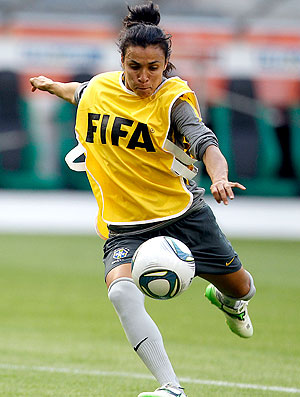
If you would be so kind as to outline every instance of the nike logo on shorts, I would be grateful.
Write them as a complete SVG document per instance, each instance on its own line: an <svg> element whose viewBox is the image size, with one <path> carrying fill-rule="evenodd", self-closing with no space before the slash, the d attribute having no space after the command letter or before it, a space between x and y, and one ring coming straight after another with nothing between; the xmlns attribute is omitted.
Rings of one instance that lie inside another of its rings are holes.
<svg viewBox="0 0 300 397"><path fill-rule="evenodd" d="M226 262L226 266L228 266L234 261L235 257L234 257L228 262Z"/></svg>

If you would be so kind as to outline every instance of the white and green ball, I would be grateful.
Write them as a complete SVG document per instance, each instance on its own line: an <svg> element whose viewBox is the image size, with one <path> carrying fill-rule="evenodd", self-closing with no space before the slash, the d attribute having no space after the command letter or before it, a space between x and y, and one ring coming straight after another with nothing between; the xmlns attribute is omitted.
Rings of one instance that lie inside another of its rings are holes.
<svg viewBox="0 0 300 397"><path fill-rule="evenodd" d="M148 240L140 245L133 256L132 263L132 276L135 283L144 294L152 298L159 299L170 299L180 294L189 287L195 275L195 264L194 259L190 250L184 243L177 239L165 236L159 236Z"/></svg>

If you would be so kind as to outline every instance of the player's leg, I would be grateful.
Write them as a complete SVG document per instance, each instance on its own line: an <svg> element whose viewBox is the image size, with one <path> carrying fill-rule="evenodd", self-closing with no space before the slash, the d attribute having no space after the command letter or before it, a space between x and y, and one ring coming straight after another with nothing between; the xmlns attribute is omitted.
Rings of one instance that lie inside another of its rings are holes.
<svg viewBox="0 0 300 397"><path fill-rule="evenodd" d="M244 270L237 254L226 237L219 228L213 213L208 205L204 205L201 209L194 212L182 219L172 225L168 226L162 233L167 232L171 237L175 237L183 241L192 250L196 265L196 275L213 283L207 287L206 296L214 304L225 313L227 324L233 332L243 337L248 337L252 335L253 331L252 325L247 310L247 303L255 293L254 283L251 274Z"/></svg>
<svg viewBox="0 0 300 397"><path fill-rule="evenodd" d="M144 296L135 285L131 277L131 263L122 263L130 258L133 254L136 248L134 245L127 241L126 246L128 250L126 256L117 267L109 267L110 258L118 252L114 245L113 249L105 249L105 258L106 266L110 269L106 276L106 281L108 288L108 295L118 315L129 342L147 367L161 385L161 389L154 392L144 393L140 395L149 397L153 396L164 397L173 396L176 389L178 397L185 397L184 391L180 387L178 380L165 350L162 337L158 328L145 309L144 302Z"/></svg>
<svg viewBox="0 0 300 397"><path fill-rule="evenodd" d="M158 328L147 312L144 305L144 296L135 285L131 277L131 264L124 264L111 270L108 274L106 280L108 288L108 295L118 315L127 337L131 345L142 360L161 385L168 383L179 385L178 381L164 348L162 337Z"/></svg>
<svg viewBox="0 0 300 397"><path fill-rule="evenodd" d="M223 294L230 296L234 298L239 298L246 295L250 291L252 278L249 277L249 273L243 268L241 268L235 272L220 275L212 274L200 274L200 277L205 279L216 286Z"/></svg>
<svg viewBox="0 0 300 397"><path fill-rule="evenodd" d="M253 335L253 327L248 312L248 303L255 294L256 291L253 279L250 273L243 269L241 269L235 273L223 275L216 275L202 274L201 277L211 282L206 289L205 295L210 301L214 305L224 312L228 326L233 332L241 337L248 338Z"/></svg>
<svg viewBox="0 0 300 397"><path fill-rule="evenodd" d="M202 253L200 263L198 259L197 275L211 282L206 288L205 295L210 301L224 313L227 324L232 332L243 338L250 338L253 334L253 328L248 311L248 304L250 300L255 294L256 291L253 279L250 273L244 269L237 254L226 237L221 231L211 210L207 207L206 232L211 241L211 247L204 241L201 245ZM202 271L209 268L209 272ZM207 263L204 267L201 262Z"/></svg>

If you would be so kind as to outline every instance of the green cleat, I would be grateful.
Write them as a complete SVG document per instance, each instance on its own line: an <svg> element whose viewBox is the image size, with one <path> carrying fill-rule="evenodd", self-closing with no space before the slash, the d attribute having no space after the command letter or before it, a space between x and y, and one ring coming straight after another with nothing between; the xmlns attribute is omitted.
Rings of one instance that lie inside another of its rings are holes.
<svg viewBox="0 0 300 397"><path fill-rule="evenodd" d="M187 397L185 393L184 392L183 388L169 384L165 384L167 385L162 386L154 391L155 392L143 392L138 395L138 397Z"/></svg>
<svg viewBox="0 0 300 397"><path fill-rule="evenodd" d="M206 289L205 293L205 297L208 298L211 303L220 309L224 313L226 318L226 322L232 332L243 338L250 338L253 334L253 329L251 321L249 316L247 307L248 303L247 301L243 301L241 300L239 305L235 308L230 307L223 304L218 296L220 296L219 292L213 284L209 284Z"/></svg>

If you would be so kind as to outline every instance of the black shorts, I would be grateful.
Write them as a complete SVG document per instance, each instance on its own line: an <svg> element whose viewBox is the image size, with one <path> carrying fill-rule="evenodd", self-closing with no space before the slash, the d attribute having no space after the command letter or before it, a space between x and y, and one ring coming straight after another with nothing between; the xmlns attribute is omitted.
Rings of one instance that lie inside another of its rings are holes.
<svg viewBox="0 0 300 397"><path fill-rule="evenodd" d="M239 270L242 266L238 256L232 246L218 226L214 214L206 203L202 208L197 210L162 228L146 232L141 231L136 235L117 234L109 238L104 245L104 254L103 261L105 265L105 277L114 268L122 264L130 263L135 251L144 241L157 236L169 236L180 240L188 246L194 256L196 267L196 275L201 277L201 274L212 274L221 275L235 272Z"/></svg>

